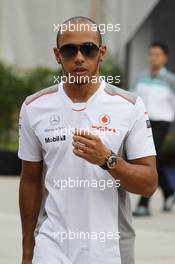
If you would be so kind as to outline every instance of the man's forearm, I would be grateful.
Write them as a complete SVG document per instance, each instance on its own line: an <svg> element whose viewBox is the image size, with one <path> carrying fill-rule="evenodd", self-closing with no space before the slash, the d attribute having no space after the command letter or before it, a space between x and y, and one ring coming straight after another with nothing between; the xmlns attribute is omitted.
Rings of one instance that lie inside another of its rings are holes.
<svg viewBox="0 0 175 264"><path fill-rule="evenodd" d="M21 218L23 237L23 259L32 259L33 254L34 242L34 231L36 226L39 213L42 199L42 184L41 182L29 181L24 178L26 177L21 176L20 186L19 193L19 201Z"/></svg>
<svg viewBox="0 0 175 264"><path fill-rule="evenodd" d="M123 188L132 193L143 195L143 196L148 197L152 195L156 189L157 183L157 178L156 165L155 168L145 164L142 165L132 164L124 160L120 157L118 159L118 165L113 169L108 172L116 179L120 180L120 183Z"/></svg>

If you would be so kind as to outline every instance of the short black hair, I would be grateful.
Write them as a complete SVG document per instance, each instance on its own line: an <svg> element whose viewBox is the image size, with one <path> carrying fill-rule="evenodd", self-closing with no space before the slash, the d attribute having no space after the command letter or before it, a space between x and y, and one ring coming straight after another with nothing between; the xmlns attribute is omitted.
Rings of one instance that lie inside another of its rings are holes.
<svg viewBox="0 0 175 264"><path fill-rule="evenodd" d="M96 26L97 30L97 32L99 39L99 44L101 47L102 43L102 37L101 32L98 25L97 26L96 22L91 19L87 17L81 16L74 16L63 22L63 25L69 23L69 22L72 23L76 23L81 22L90 23ZM57 47L59 47L59 43L61 32L59 27L59 29L57 34L56 41Z"/></svg>
<svg viewBox="0 0 175 264"><path fill-rule="evenodd" d="M159 41L155 41L151 43L149 47L150 48L157 47L161 48L165 55L168 56L169 55L169 51L168 46L164 43Z"/></svg>

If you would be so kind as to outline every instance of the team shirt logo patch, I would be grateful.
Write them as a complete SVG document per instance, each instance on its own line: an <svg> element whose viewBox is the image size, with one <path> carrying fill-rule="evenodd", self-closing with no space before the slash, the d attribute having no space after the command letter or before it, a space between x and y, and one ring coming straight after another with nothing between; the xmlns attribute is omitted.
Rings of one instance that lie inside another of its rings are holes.
<svg viewBox="0 0 175 264"><path fill-rule="evenodd" d="M100 116L99 119L100 123L105 126L109 124L110 123L110 119L109 115L105 114L104 114Z"/></svg>
<svg viewBox="0 0 175 264"><path fill-rule="evenodd" d="M60 117L58 115L55 115L51 116L50 120L49 120L51 125L54 126L58 125L60 121Z"/></svg>
<svg viewBox="0 0 175 264"><path fill-rule="evenodd" d="M58 136L45 138L45 143L48 143L60 141L65 141L66 139L66 135L61 135L63 136Z"/></svg>
<svg viewBox="0 0 175 264"><path fill-rule="evenodd" d="M146 122L147 128L151 128L151 124L150 120L146 120Z"/></svg>
<svg viewBox="0 0 175 264"><path fill-rule="evenodd" d="M148 112L144 112L144 113L146 117L146 126L147 128L151 128L151 126L152 128L151 123L149 119Z"/></svg>

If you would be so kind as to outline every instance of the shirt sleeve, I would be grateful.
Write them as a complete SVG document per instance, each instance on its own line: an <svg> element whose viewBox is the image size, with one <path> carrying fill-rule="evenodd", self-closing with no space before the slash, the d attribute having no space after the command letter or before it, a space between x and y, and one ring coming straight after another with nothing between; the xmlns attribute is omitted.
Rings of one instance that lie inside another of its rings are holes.
<svg viewBox="0 0 175 264"><path fill-rule="evenodd" d="M148 156L156 155L156 153L153 138L151 124L148 115L143 102L141 98L139 97L138 97L136 102L135 107L133 114L133 119L131 123L125 143L125 148L127 159L130 160Z"/></svg>
<svg viewBox="0 0 175 264"><path fill-rule="evenodd" d="M171 76L171 80L170 85L172 91L175 95L175 76L173 73Z"/></svg>
<svg viewBox="0 0 175 264"><path fill-rule="evenodd" d="M19 140L18 157L23 160L30 161L41 161L42 159L42 150L40 142L33 130L30 124L29 118L28 115L25 103L24 102L21 108L19 119Z"/></svg>

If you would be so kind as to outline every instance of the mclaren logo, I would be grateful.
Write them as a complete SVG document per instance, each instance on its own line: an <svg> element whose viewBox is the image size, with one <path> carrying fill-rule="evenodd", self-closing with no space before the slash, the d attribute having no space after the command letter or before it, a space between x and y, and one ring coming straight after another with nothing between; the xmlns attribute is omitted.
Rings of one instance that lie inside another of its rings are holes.
<svg viewBox="0 0 175 264"><path fill-rule="evenodd" d="M49 137L45 138L45 143L48 143L60 141L65 141L66 139L66 135L60 135L62 136Z"/></svg>

